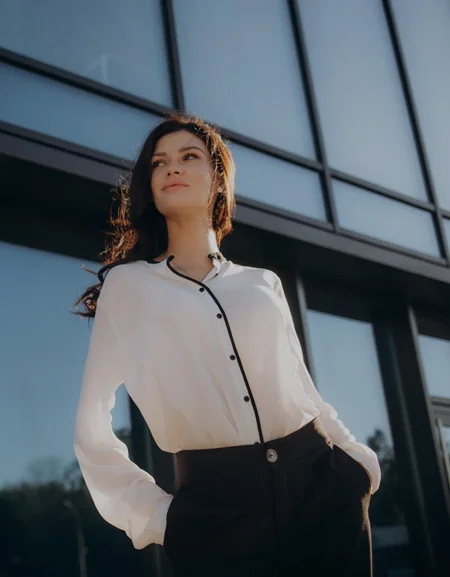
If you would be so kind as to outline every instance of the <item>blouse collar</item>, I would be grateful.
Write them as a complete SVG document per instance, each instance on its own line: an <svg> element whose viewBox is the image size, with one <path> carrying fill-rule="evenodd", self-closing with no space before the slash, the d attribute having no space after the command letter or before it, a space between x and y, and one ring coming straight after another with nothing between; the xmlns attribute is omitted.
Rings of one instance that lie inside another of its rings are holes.
<svg viewBox="0 0 450 577"><path fill-rule="evenodd" d="M175 255L170 255L161 261L157 261L153 259L147 259L146 262L152 265L151 269L164 274L177 275L181 279L191 282L188 277L174 270L170 263L175 257ZM225 264L229 265L232 263L219 251L207 255L212 260L214 267L205 277L202 282L205 282L215 276L224 272L226 268Z"/></svg>
<svg viewBox="0 0 450 577"><path fill-rule="evenodd" d="M220 262L226 262L227 260L225 256L219 251L211 253L209 253L208 256L212 261L217 260ZM157 261L153 259L148 259L147 262L154 264L160 264L168 261L170 262L176 256L172 255L168 255L170 256L161 261Z"/></svg>

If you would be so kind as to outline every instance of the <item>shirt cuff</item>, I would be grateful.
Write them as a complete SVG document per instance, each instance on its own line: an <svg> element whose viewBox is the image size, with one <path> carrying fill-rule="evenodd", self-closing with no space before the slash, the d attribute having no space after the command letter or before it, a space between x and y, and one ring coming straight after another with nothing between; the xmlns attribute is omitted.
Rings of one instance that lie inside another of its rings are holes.
<svg viewBox="0 0 450 577"><path fill-rule="evenodd" d="M358 442L357 447L340 447L344 450L365 469L369 476L371 484L370 493L374 494L379 488L381 480L381 470L377 455L373 450L366 446L359 443ZM365 451L360 451L362 447Z"/></svg>
<svg viewBox="0 0 450 577"><path fill-rule="evenodd" d="M169 494L167 499L162 502L158 507L155 513L154 518L154 530L156 535L155 542L156 544L163 545L165 533L167 522L167 513L174 496Z"/></svg>

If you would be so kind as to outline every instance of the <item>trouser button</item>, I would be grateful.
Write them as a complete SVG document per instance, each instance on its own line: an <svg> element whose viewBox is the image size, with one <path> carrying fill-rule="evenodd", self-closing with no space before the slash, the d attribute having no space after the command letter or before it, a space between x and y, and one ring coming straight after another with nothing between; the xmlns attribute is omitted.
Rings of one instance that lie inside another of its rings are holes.
<svg viewBox="0 0 450 577"><path fill-rule="evenodd" d="M268 449L266 453L267 459L270 462L274 462L278 459L278 455L276 451L273 449Z"/></svg>

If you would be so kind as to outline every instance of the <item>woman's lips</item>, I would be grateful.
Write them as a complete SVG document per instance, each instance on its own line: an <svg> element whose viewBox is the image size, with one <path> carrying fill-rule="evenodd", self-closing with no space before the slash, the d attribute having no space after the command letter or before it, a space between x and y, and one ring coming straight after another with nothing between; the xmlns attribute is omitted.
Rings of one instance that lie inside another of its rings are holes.
<svg viewBox="0 0 450 577"><path fill-rule="evenodd" d="M175 185L171 185L164 188L164 190L173 189L171 188L180 187L185 187L188 185L180 184L173 184Z"/></svg>

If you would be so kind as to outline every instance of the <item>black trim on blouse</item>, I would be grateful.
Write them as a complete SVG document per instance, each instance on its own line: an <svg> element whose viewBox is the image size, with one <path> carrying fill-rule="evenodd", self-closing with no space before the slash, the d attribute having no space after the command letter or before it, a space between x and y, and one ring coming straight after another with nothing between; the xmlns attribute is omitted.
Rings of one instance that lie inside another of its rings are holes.
<svg viewBox="0 0 450 577"><path fill-rule="evenodd" d="M259 436L261 444L264 444L264 439L260 421L260 419L256 404L240 357L235 342L227 316L222 306L217 298L207 285L199 281L177 271L170 265L170 261L174 259L174 255L170 255L167 260L167 266L173 273L194 283L201 286L199 290L203 292L205 290L209 293L219 308L223 316L231 343L235 356L231 354L230 359L234 360L236 358L249 395L256 419ZM216 255L220 255L224 258L220 253L211 253L208 257L212 258Z"/></svg>
<svg viewBox="0 0 450 577"><path fill-rule="evenodd" d="M223 262L227 261L226 257L219 251L218 252L210 253L208 255L208 259L209 257L212 261L215 257L219 262ZM147 262L152 263L159 263L164 261L157 261L153 259L147 259Z"/></svg>

